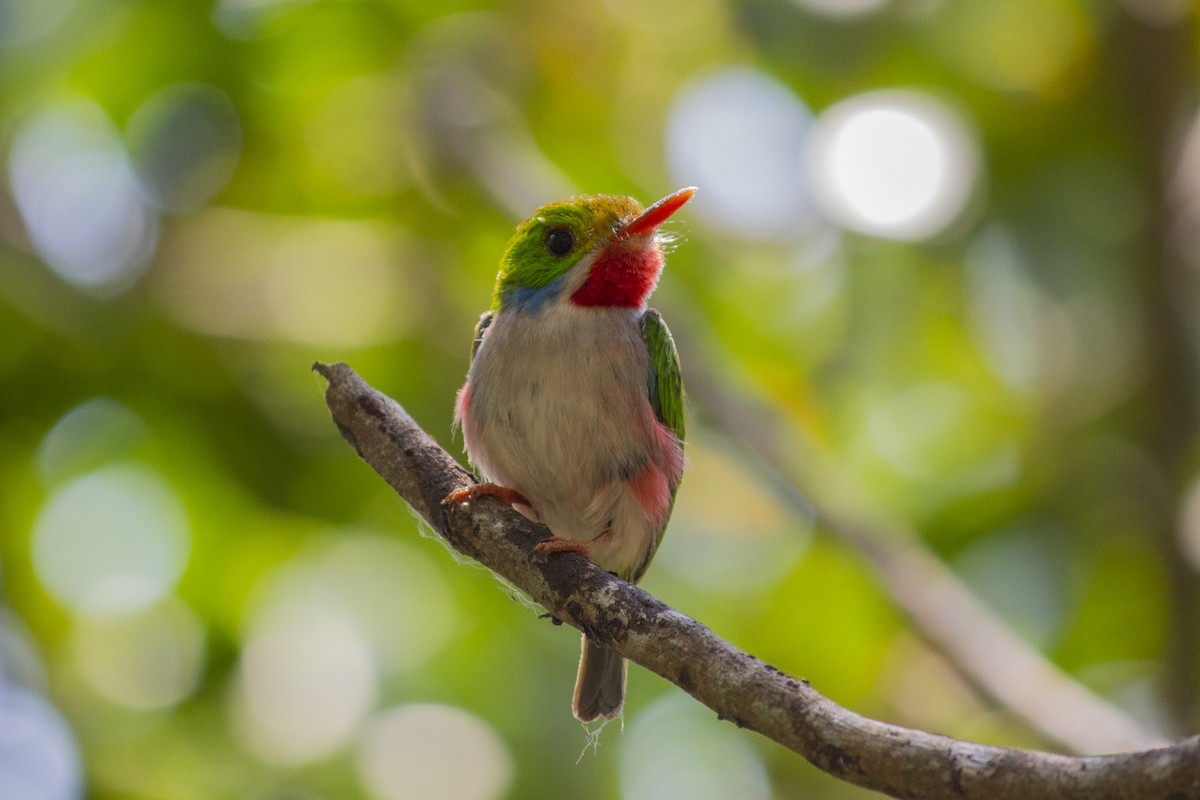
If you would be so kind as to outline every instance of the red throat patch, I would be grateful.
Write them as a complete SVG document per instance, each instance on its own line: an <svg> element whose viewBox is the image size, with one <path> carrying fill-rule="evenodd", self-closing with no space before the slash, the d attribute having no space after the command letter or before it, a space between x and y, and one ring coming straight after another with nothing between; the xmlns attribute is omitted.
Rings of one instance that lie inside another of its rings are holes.
<svg viewBox="0 0 1200 800"><path fill-rule="evenodd" d="M591 267L586 281L574 294L571 299L575 305L587 307L642 307L658 281L663 265L662 250L657 246L623 248L618 246L598 259Z"/></svg>

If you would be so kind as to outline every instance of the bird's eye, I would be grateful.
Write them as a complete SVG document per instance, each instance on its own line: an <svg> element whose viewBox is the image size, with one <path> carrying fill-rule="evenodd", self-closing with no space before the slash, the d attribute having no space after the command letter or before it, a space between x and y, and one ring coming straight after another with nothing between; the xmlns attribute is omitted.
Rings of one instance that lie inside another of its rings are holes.
<svg viewBox="0 0 1200 800"><path fill-rule="evenodd" d="M556 227L548 230L545 235L544 244L548 252L553 256L560 257L567 255L575 248L575 237L568 228Z"/></svg>

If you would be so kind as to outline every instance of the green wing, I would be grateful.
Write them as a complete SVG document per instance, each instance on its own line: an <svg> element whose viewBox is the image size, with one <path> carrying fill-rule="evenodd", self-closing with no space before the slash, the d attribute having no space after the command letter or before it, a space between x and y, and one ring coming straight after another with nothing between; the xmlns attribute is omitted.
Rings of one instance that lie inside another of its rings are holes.
<svg viewBox="0 0 1200 800"><path fill-rule="evenodd" d="M650 403L658 419L675 435L682 445L685 433L684 396L679 358L672 336L660 314L655 309L648 309L642 317L641 331L650 355L650 368L648 374L648 384ZM672 507L679 483L677 479L672 478L670 485ZM648 560L635 571L633 581L637 580L649 564ZM658 533L655 548L665 533L666 523ZM667 518L671 514L668 508Z"/></svg>
<svg viewBox="0 0 1200 800"><path fill-rule="evenodd" d="M488 327L492 322L494 317L494 311L488 310L483 313L474 329L473 338L471 349L471 360L472 362L481 343L485 332Z"/></svg>
<svg viewBox="0 0 1200 800"><path fill-rule="evenodd" d="M685 434L684 398L679 357L671 334L660 314L655 309L648 309L643 315L641 323L642 335L650 355L650 369L648 379L649 394L651 405L658 419L682 442Z"/></svg>

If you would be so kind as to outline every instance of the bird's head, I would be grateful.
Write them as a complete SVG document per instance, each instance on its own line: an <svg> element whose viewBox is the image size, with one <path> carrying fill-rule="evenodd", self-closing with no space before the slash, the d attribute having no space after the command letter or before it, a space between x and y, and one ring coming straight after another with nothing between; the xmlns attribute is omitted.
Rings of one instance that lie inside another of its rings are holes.
<svg viewBox="0 0 1200 800"><path fill-rule="evenodd" d="M642 308L656 284L663 265L663 237L658 227L693 196L696 188L685 188L673 193L645 209L633 198L603 195L576 197L543 206L529 219L519 225L503 253L493 299L494 310L509 308L536 310L555 303L568 302L581 306Z"/></svg>

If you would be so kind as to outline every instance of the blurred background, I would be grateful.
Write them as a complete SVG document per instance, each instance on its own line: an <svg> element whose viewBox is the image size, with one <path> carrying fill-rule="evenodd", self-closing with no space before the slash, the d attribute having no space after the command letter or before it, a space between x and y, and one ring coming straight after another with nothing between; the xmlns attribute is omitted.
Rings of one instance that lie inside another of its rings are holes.
<svg viewBox="0 0 1200 800"><path fill-rule="evenodd" d="M653 301L675 330L691 395L690 464L664 544L643 586L730 640L865 715L988 743L1087 751L1011 706L1036 691L1016 680L990 685L964 652L1001 667L1039 653L1072 687L1153 738L1196 731L1200 704L1200 485L1196 481L1196 280L1200 178L1195 12L1186 0L540 0L0 0L0 796L10 800L533 798L866 798L775 745L722 721L658 677L633 666L624 723L604 729L595 753L569 711L579 638L546 622L485 571L455 560L336 434L310 363L343 360L402 404L453 453L452 402L467 368L469 340L512 226L541 204L579 191L632 194L647 203L685 184L701 190L670 226L679 239ZM896 590L923 582L880 552L915 552L982 601L965 614L995 612L1015 635L979 650Z"/></svg>

